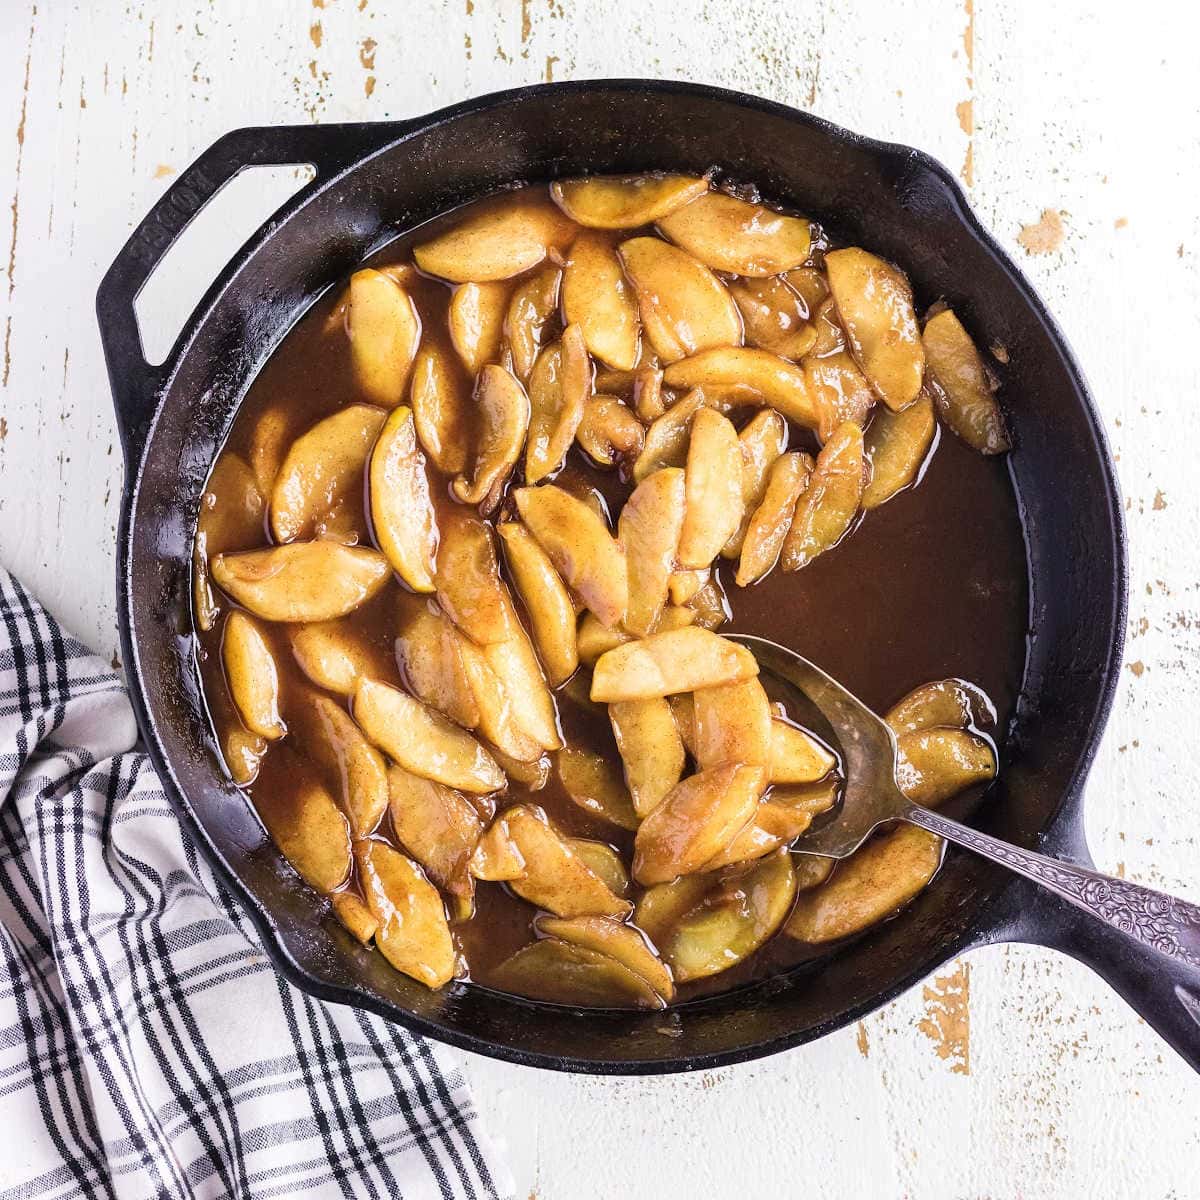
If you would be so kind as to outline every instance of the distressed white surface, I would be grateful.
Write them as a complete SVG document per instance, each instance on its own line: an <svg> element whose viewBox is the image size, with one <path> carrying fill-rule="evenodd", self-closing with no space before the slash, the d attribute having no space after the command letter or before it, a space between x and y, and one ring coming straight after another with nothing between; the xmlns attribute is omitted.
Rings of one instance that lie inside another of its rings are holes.
<svg viewBox="0 0 1200 1200"><path fill-rule="evenodd" d="M0 0L0 560L18 572L73 629L108 654L115 651L112 551L122 467L91 306L100 273L171 176L225 130L245 123L400 118L494 89L542 79L634 75L680 76L757 92L882 137L919 145L958 169L969 149L957 106L974 101L974 206L1047 297L1087 370L1116 451L1127 502L1132 554L1130 666L1090 790L1089 838L1100 865L1200 899L1196 849L1200 614L1196 479L1200 222L1200 103L1194 48L1200 24L1191 7L1155 0L1105 16L1088 0L1052 4L976 0L974 11L939 0L677 0L663 7L612 0L405 0L126 3ZM470 1059L481 1104L510 1153L522 1192L545 1200L794 1194L927 1198L1200 1197L1200 1082L1086 969L1039 949L995 948L970 957L969 1074L918 1027L934 1007L918 989L854 1029L768 1061L700 1076L645 1081L568 1078ZM241 188L228 214L161 288L159 345L177 328L202 282L279 196L276 184ZM1017 247L1017 234L1048 208L1062 211L1066 235L1059 250L1034 258ZM973 64L963 43L973 21Z"/></svg>

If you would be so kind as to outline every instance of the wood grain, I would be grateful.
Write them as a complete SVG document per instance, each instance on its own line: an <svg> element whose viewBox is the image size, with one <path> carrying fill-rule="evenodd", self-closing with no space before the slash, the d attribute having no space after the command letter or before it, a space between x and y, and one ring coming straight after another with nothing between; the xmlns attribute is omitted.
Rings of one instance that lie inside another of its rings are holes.
<svg viewBox="0 0 1200 1200"><path fill-rule="evenodd" d="M112 560L122 466L93 316L95 285L117 249L174 173L228 128L251 123L382 119L417 114L484 91L536 81L618 75L684 77L760 93L883 138L919 145L963 173L981 218L1019 259L1058 317L1087 369L1117 457L1128 509L1133 571L1127 675L1090 790L1089 839L1102 867L1196 899L1200 577L1195 449L1200 442L1195 314L1200 310L1200 161L1195 142L1200 113L1193 49L1200 19L1185 6L1150 0L1122 19L1085 0L1038 6L1017 0L811 0L679 0L662 8L613 0L457 0L262 2L4 0L0 13L0 557L74 630L109 656L116 653ZM798 1052L712 1074L652 1080L572 1079L469 1058L481 1106L512 1159L522 1195L548 1200L793 1194L941 1198L1200 1197L1200 1082L1084 967L1039 949L1002 947L980 952L853 1028ZM143 313L151 343L167 345L213 268L277 201L288 180L232 194L227 218L181 258ZM1017 242L1049 210L1061 215L1060 238Z"/></svg>

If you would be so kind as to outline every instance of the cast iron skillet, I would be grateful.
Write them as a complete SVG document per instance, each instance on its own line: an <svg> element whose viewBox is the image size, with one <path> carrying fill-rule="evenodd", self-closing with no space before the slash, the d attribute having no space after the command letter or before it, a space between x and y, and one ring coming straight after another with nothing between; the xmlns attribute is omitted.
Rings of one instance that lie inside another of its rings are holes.
<svg viewBox="0 0 1200 1200"><path fill-rule="evenodd" d="M356 1005L454 1045L511 1061L569 1071L630 1074L694 1070L755 1058L817 1038L874 1010L965 949L1002 940L1038 942L1089 962L1194 1064L1200 1066L1198 974L1177 977L1059 901L967 854L951 852L938 878L909 909L821 965L658 1014L578 1012L464 986L436 995L407 980L351 939L286 865L220 767L209 731L193 659L189 597L190 552L202 487L247 385L288 329L321 293L400 230L510 183L581 173L724 169L904 266L922 304L946 296L982 345L1001 341L1011 354L1002 397L1018 446L1009 460L1027 537L1031 595L1027 668L1001 781L978 824L1000 837L1087 864L1080 795L1117 683L1126 615L1126 567L1121 505L1101 426L1065 341L1031 287L974 218L950 173L916 150L871 141L775 103L718 89L672 82L608 81L539 86L486 96L415 120L389 123L247 129L229 133L184 171L133 234L101 283L97 310L125 453L126 479L119 535L119 602L123 654L142 733L171 801L221 878L249 911L276 966L296 985L322 998ZM249 165L312 163L317 177L257 231L215 280L161 368L144 362L132 304L160 257L221 185Z"/></svg>

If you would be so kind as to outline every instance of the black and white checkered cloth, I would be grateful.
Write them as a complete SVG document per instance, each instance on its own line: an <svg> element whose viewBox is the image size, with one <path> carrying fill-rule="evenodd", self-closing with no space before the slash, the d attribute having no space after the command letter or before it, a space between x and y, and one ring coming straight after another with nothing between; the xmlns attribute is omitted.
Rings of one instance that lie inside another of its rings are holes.
<svg viewBox="0 0 1200 1200"><path fill-rule="evenodd" d="M124 687L107 664L65 633L11 576L0 567L0 1197L77 1198L350 1197L508 1197L513 1183L481 1128L468 1086L452 1055L369 1015L317 1001L294 989L272 970L251 925L205 865L180 827L144 754L133 750L138 733Z"/></svg>

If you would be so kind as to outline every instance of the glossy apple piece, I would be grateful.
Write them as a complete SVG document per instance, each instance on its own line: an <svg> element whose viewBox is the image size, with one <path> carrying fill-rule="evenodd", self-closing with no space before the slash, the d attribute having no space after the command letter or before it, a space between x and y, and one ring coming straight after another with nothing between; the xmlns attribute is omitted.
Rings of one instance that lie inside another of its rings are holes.
<svg viewBox="0 0 1200 1200"><path fill-rule="evenodd" d="M793 520L784 542L782 553L782 566L785 571L799 570L818 555L834 547L849 530L859 511L864 486L863 432L856 423L848 421L838 428L820 452L806 488L798 501Z"/></svg>
<svg viewBox="0 0 1200 1200"><path fill-rule="evenodd" d="M353 274L349 283L346 328L349 338L352 369L359 390L371 404L389 408L403 401L421 334L420 320L408 292L386 273L365 267Z"/></svg>
<svg viewBox="0 0 1200 1200"><path fill-rule="evenodd" d="M810 224L806 219L787 215L718 191L708 191L667 216L658 219L658 228L666 237L712 269L748 277L773 276L800 266L808 259L811 243Z"/></svg>
<svg viewBox="0 0 1200 1200"><path fill-rule="evenodd" d="M633 370L638 363L640 347L640 324L637 298L631 285L626 278L612 236L597 231L585 230L574 240L563 272L562 301L564 321L579 325L588 351L603 363L618 370Z"/></svg>
<svg viewBox="0 0 1200 1200"><path fill-rule="evenodd" d="M604 229L638 228L661 219L708 190L708 180L702 177L668 174L637 176L598 176L558 181L551 185L551 196L569 217L585 227Z"/></svg>
<svg viewBox="0 0 1200 1200"><path fill-rule="evenodd" d="M706 629L691 626L652 634L645 638L624 644L606 652L595 664L590 699L606 703L659 697L748 679L758 674L758 663L748 650Z"/></svg>
<svg viewBox="0 0 1200 1200"><path fill-rule="evenodd" d="M401 406L393 410L383 427L371 455L368 474L371 520L376 542L404 583L415 592L430 593L435 590L434 573L439 537L424 456L419 447L411 409Z"/></svg>
<svg viewBox="0 0 1200 1200"><path fill-rule="evenodd" d="M1011 445L995 394L994 380L972 340L952 310L944 309L926 322L922 340L935 390L939 414L956 434L979 452L990 455L1006 452Z"/></svg>
<svg viewBox="0 0 1200 1200"><path fill-rule="evenodd" d="M636 816L639 820L652 812L682 777L686 758L684 748L668 703L663 697L612 703L608 708L610 721L624 770L624 777Z"/></svg>

